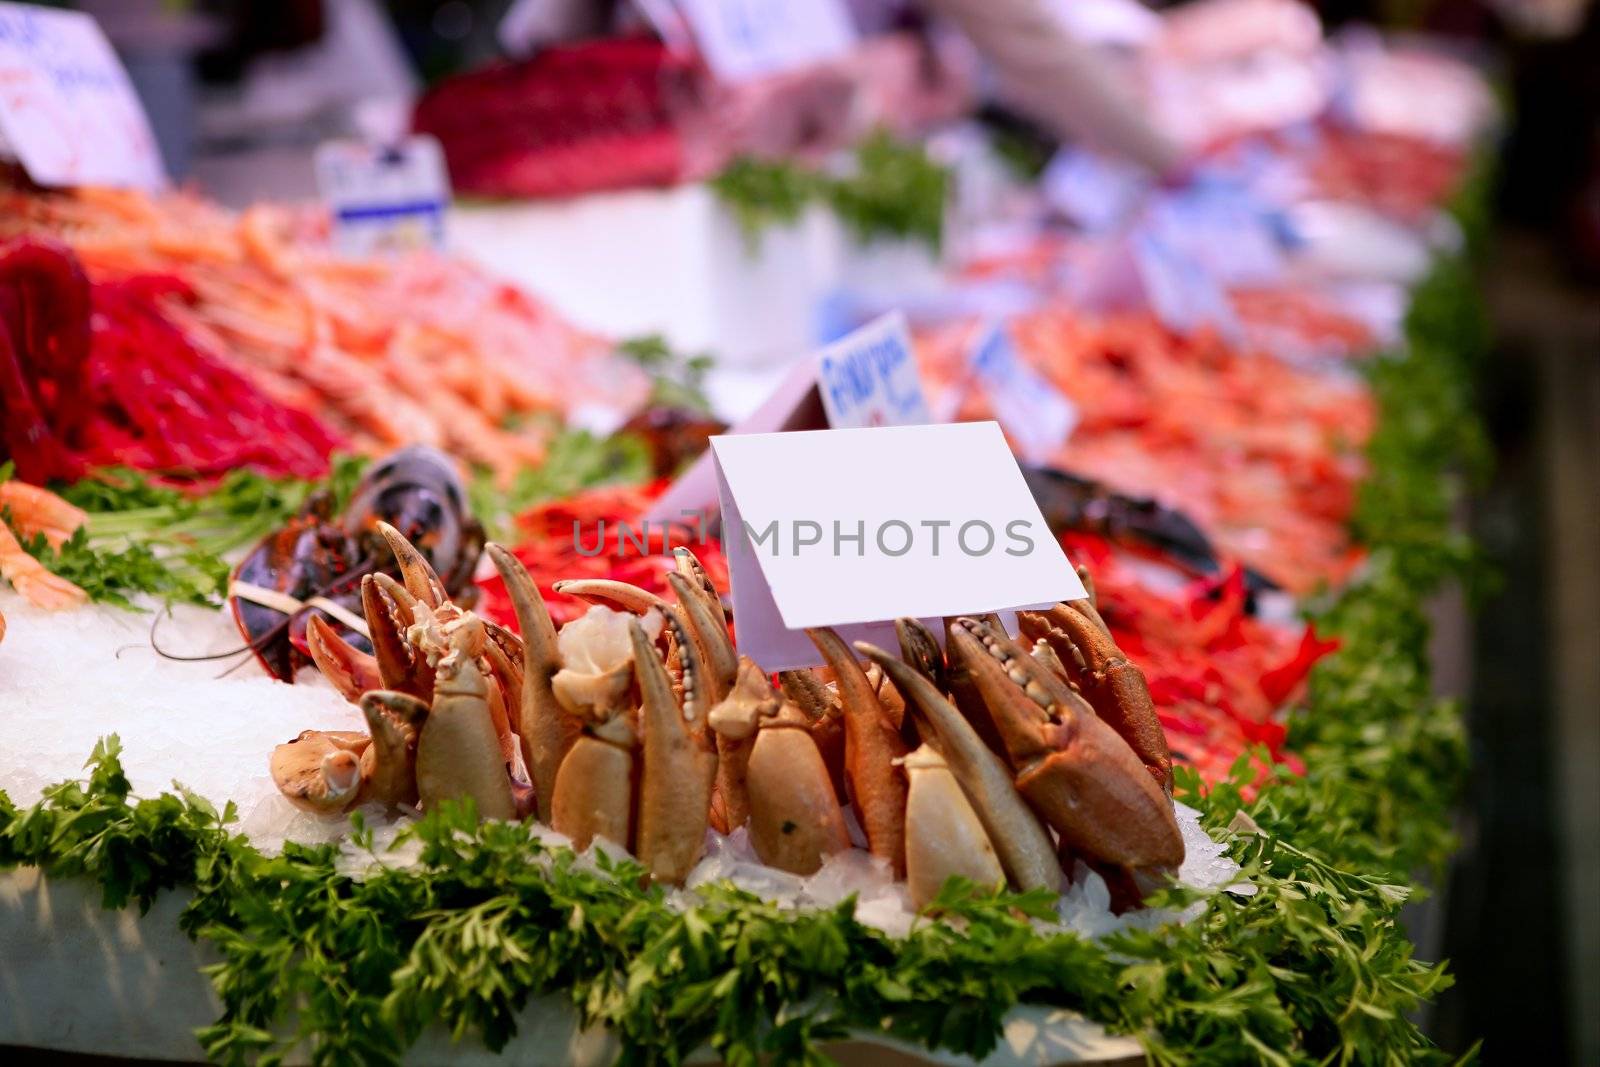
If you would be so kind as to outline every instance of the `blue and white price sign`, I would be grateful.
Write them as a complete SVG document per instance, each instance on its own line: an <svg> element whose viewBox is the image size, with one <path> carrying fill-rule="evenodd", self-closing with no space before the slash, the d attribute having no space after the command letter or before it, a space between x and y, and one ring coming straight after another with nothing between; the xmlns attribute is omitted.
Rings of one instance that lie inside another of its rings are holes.
<svg viewBox="0 0 1600 1067"><path fill-rule="evenodd" d="M334 245L344 255L361 256L443 247L445 237L445 218L452 196L442 150L434 137L414 136L388 148L355 141L332 141L319 146L314 160L318 186L332 219Z"/></svg>
<svg viewBox="0 0 1600 1067"><path fill-rule="evenodd" d="M1149 307L1170 330L1185 334L1207 324L1232 339L1238 336L1239 326L1226 292L1218 278L1204 264L1163 240L1161 236L1146 227L1135 231L1128 237L1134 262Z"/></svg>
<svg viewBox="0 0 1600 1067"><path fill-rule="evenodd" d="M1076 406L1047 379L1019 357L1008 333L998 322L990 322L979 334L970 352L970 371L982 389L996 418L1023 458L1030 463L1043 463L1051 459L1071 435L1081 417Z"/></svg>
<svg viewBox="0 0 1600 1067"><path fill-rule="evenodd" d="M707 64L719 80L738 82L842 56L854 46L857 34L843 0L677 0Z"/></svg>
<svg viewBox="0 0 1600 1067"><path fill-rule="evenodd" d="M824 348L818 355L817 387L830 425L834 429L924 424L933 422L924 394L906 320L900 312L885 315Z"/></svg>
<svg viewBox="0 0 1600 1067"><path fill-rule="evenodd" d="M99 185L159 190L167 184L165 169L145 112L118 58L96 21L88 14L0 2L0 139L37 184L49 186Z"/></svg>

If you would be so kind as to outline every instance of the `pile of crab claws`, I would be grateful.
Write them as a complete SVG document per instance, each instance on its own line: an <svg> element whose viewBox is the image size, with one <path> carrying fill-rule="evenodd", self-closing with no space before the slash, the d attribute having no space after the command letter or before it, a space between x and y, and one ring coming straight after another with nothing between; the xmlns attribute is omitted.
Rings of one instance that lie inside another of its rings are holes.
<svg viewBox="0 0 1600 1067"><path fill-rule="evenodd" d="M675 604L623 584L565 586L596 604L557 633L533 579L509 551L486 546L513 602L521 635L487 622L448 600L426 560L389 527L378 527L398 560L400 579L372 576L362 588L375 650L368 656L341 642L332 627L312 626L311 647L331 679L359 700L369 733L308 732L273 752L272 775L293 804L333 815L362 802L423 806L469 797L484 818L539 817L583 848L601 840L632 850L656 882L681 883L701 858L707 825L726 833L743 826L763 863L805 876L850 844L842 804L852 805L870 851L908 881L913 901L925 906L952 875L978 884L1059 891L1072 864L1082 861L1105 877L1117 908L1129 907L1181 864L1185 850L1160 771L1169 766L1147 691L1087 598L1021 616L1026 642L1011 639L994 616L948 618L944 651L928 627L910 618L896 622L899 656L863 642L850 647L832 629L807 630L826 666L772 677L734 649L722 604L692 554L680 551L668 579Z"/></svg>

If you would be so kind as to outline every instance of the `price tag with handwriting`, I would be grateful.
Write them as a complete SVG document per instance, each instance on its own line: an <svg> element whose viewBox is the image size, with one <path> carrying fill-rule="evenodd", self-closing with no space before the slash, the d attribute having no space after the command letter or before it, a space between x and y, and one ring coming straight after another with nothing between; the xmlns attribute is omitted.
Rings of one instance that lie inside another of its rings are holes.
<svg viewBox="0 0 1600 1067"><path fill-rule="evenodd" d="M142 106L125 71L97 22L87 14L14 3L0 3L0 138L35 182L48 186L98 185L158 190L168 184L163 161Z"/></svg>
<svg viewBox="0 0 1600 1067"><path fill-rule="evenodd" d="M379 146L357 141L331 141L319 146L314 160L318 184L330 214L335 246L345 255L360 256L442 247L451 192L443 152L437 140L429 136L412 136L392 146Z"/></svg>
<svg viewBox="0 0 1600 1067"><path fill-rule="evenodd" d="M1007 331L997 322L984 327L973 347L971 357L972 373L984 391L991 409L1022 457L1030 463L1043 463L1051 459L1066 441L1079 421L1078 408L1055 385L1020 358Z"/></svg>
<svg viewBox="0 0 1600 1067"><path fill-rule="evenodd" d="M759 434L828 428L923 424L935 421L929 413L904 316L897 312L881 317L796 363L782 383L758 409L729 429L729 434ZM710 453L701 456L651 507L644 517L655 522L703 521L719 500Z"/></svg>
<svg viewBox="0 0 1600 1067"><path fill-rule="evenodd" d="M933 421L924 396L909 331L902 313L887 314L822 349L818 365L818 388L832 429L921 424Z"/></svg>

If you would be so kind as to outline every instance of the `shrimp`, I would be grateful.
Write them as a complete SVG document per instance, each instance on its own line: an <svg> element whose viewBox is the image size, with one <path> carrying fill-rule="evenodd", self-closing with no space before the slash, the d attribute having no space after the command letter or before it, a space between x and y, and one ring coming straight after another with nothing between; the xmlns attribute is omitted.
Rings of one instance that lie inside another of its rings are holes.
<svg viewBox="0 0 1600 1067"><path fill-rule="evenodd" d="M32 605L49 610L58 610L79 606L87 601L88 594L77 585L49 571L23 548L9 527L0 522L0 574Z"/></svg>
<svg viewBox="0 0 1600 1067"><path fill-rule="evenodd" d="M58 548L80 527L87 521L88 514L52 492L30 484L14 480L0 482L0 514L4 514L12 527L23 537L29 537L42 533L52 548Z"/></svg>

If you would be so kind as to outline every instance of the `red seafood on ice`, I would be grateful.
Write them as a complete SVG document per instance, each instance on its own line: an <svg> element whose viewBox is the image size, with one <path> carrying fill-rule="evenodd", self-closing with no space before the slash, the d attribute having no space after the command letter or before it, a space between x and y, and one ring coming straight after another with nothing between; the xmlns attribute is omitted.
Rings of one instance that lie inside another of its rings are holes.
<svg viewBox="0 0 1600 1067"><path fill-rule="evenodd" d="M568 325L531 297L458 260L423 252L400 258L349 259L332 252L323 216L258 205L238 215L190 195L151 196L124 190L80 189L66 193L0 188L0 239L17 236L63 241L96 284L152 275L178 279L146 292L146 319L164 319L194 351L184 359L232 369L278 406L308 413L355 449L374 453L409 443L433 444L509 478L518 467L542 459L546 430L528 416L569 413L580 405L602 403L627 414L644 403L649 383L639 369L616 355L610 343Z"/></svg>

